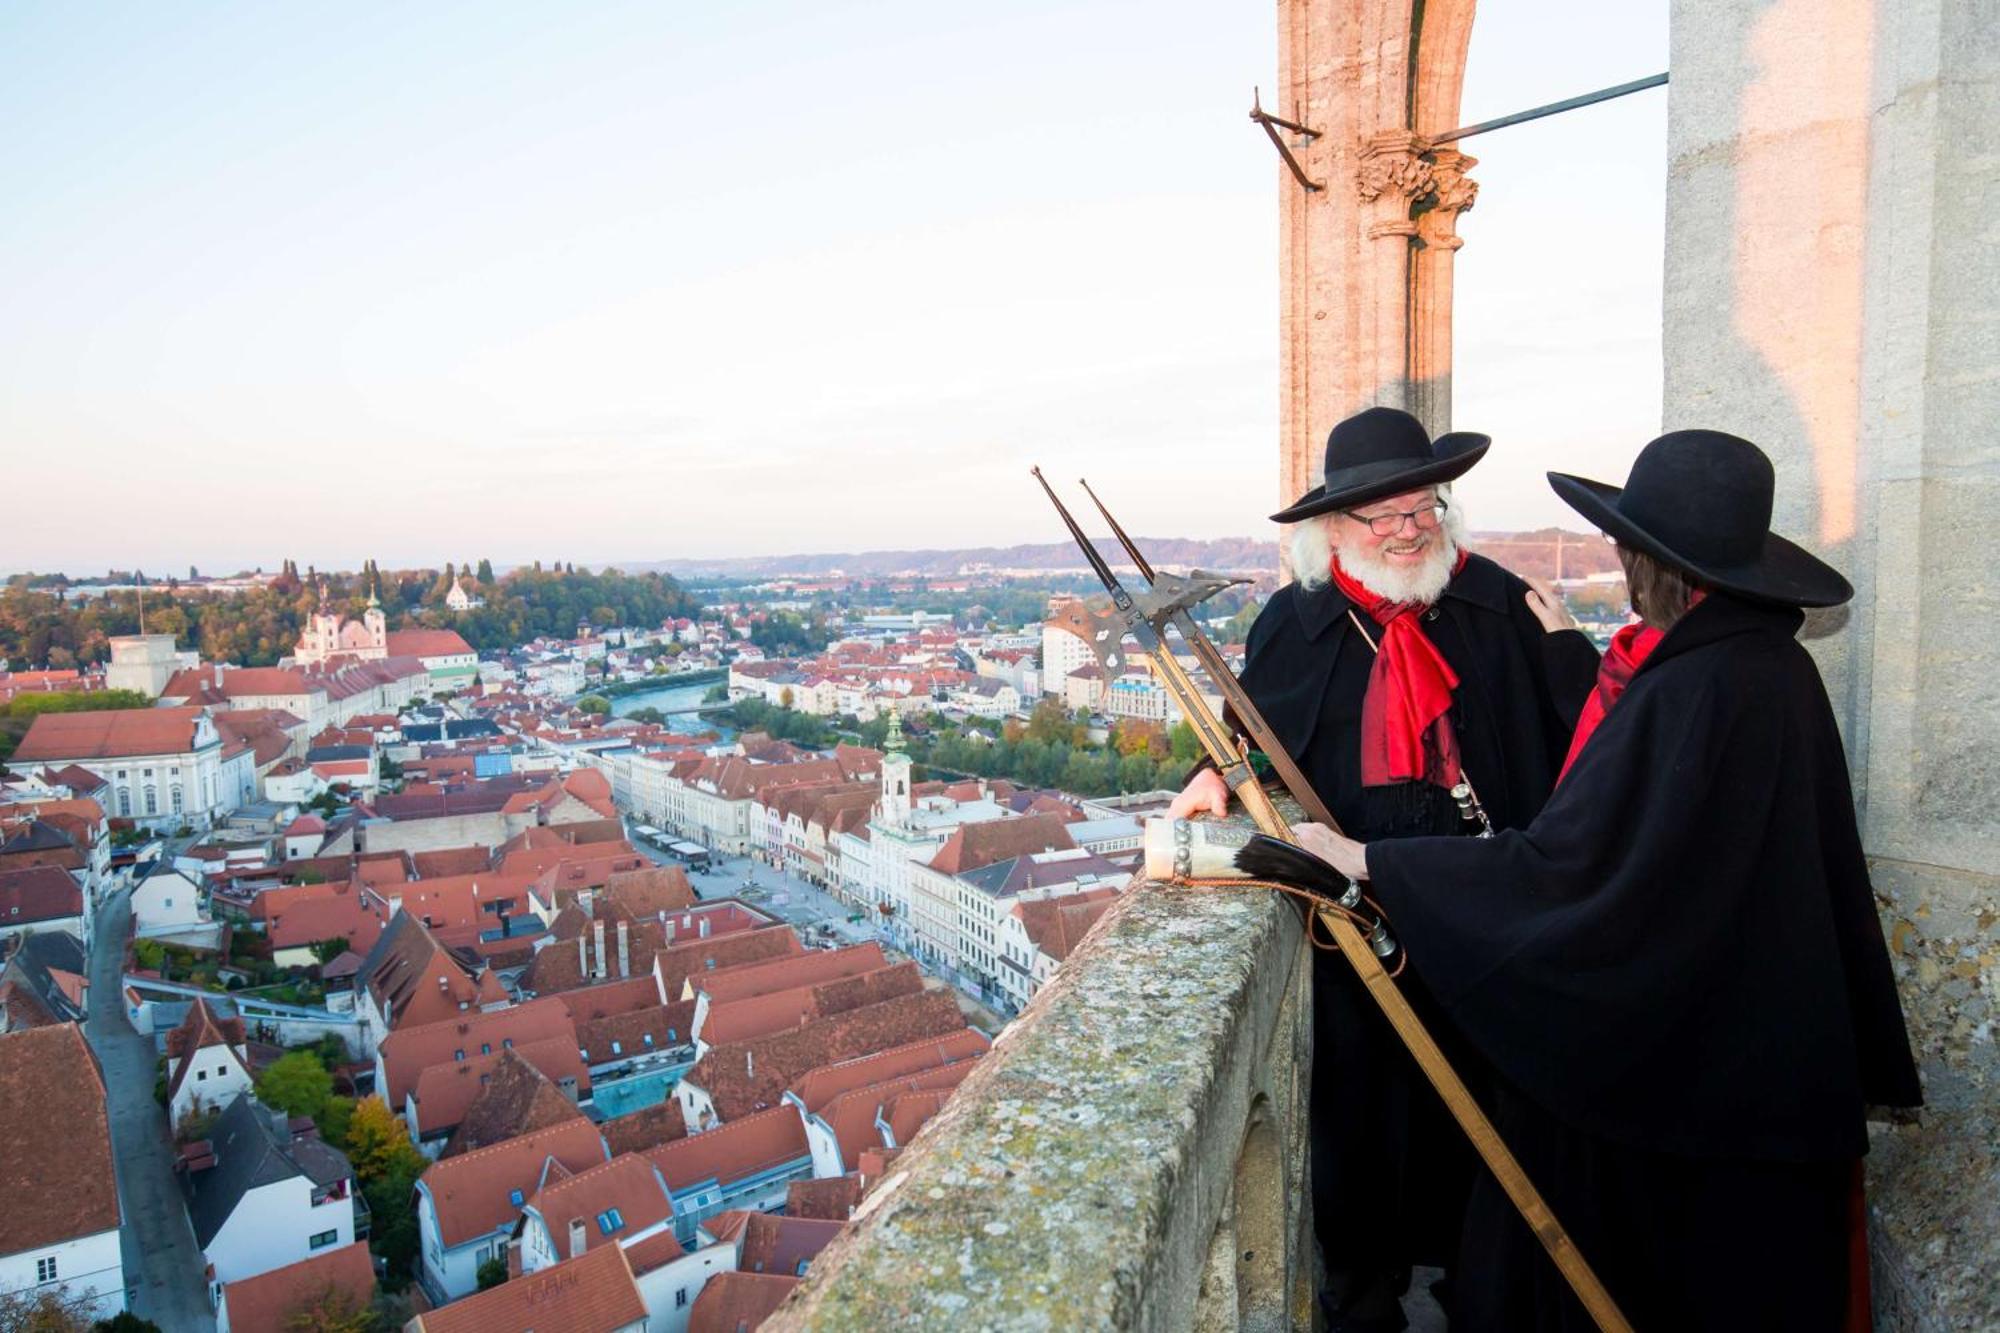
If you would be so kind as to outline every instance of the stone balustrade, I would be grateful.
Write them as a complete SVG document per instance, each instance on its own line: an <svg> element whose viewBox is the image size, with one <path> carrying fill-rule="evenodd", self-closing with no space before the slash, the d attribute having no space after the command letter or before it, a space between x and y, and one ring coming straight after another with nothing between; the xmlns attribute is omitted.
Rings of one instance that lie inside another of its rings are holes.
<svg viewBox="0 0 2000 1333"><path fill-rule="evenodd" d="M870 1195L849 1228L817 1258L799 1293L763 1327L769 1330L989 1329L1282 1329L1309 1325L1314 1288L1304 1133L1311 1034L1310 965L1300 912L1268 891L1189 890L1146 883L1121 899Z"/></svg>

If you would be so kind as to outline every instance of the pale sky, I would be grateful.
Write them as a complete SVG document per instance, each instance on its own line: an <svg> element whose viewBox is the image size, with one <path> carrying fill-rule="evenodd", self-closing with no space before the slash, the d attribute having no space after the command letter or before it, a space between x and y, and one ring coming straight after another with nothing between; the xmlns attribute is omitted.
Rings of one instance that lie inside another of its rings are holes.
<svg viewBox="0 0 2000 1333"><path fill-rule="evenodd" d="M345 6L8 4L0 15L0 449L8 482L0 570L275 566L285 556L331 568L465 559L605 561L1057 540L1063 534L1025 469L1089 475L1137 534L1265 536L1276 457L1277 162L1246 115L1252 85L1275 81L1272 7L1130 0L982 5L815 3ZM1654 92L1466 142L1483 189L1458 260L1456 425L1494 434L1494 451L1460 489L1478 527L1533 527L1567 515L1540 478L1552 466L1617 478L1657 427L1665 92ZM1463 116L1468 123L1666 68L1665 1L1493 0L1476 25Z"/></svg>

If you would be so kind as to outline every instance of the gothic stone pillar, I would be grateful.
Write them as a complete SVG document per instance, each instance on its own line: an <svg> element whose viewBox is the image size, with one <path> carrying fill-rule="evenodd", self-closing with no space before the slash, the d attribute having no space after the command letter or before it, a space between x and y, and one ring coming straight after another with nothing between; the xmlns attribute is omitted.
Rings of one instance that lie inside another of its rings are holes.
<svg viewBox="0 0 2000 1333"><path fill-rule="evenodd" d="M1318 190L1305 190L1278 164L1281 199L1281 461L1277 501L1283 505L1317 483L1326 433L1339 419L1369 405L1390 405L1413 411L1435 432L1449 427L1451 269L1457 214L1470 206L1477 187L1465 176L1475 160L1424 138L1455 126L1473 10L1472 0L1372 0L1337 4L1324 0L1279 0L1279 91L1272 111L1317 131L1317 137L1288 136L1294 154Z"/></svg>

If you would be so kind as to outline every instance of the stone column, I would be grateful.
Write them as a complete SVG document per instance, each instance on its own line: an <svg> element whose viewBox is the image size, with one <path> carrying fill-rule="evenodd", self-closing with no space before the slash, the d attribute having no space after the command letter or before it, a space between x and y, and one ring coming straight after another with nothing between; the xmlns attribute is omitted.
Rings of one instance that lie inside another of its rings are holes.
<svg viewBox="0 0 2000 1333"><path fill-rule="evenodd" d="M1761 444L1778 465L1778 530L1817 550L1856 584L1851 606L1809 621L1807 632L1842 726L1886 929L1927 1086L1923 1126L1879 1133L1868 1163L1875 1224L1878 1327L1934 1329L1992 1326L2000 1317L2000 1239L1991 1223L2000 1127L1990 1090L2000 1073L1993 1035L2000 962L2000 595L1989 540L2000 489L2000 209L2000 157L1982 148L2000 111L2000 59L1992 0L1676 0L1672 13L1665 347L1665 425L1726 428Z"/></svg>
<svg viewBox="0 0 2000 1333"><path fill-rule="evenodd" d="M1281 164L1275 166L1281 198L1281 460L1277 501L1283 505L1318 483L1326 434L1337 420L1370 405L1398 406L1417 413L1435 433L1449 427L1450 275L1457 213L1469 206L1476 187L1463 175L1474 161L1425 139L1456 125L1461 80L1473 9L1471 0L1372 0L1334 5L1320 0L1279 0L1279 84L1271 110L1318 133L1286 140L1316 190L1301 187Z"/></svg>

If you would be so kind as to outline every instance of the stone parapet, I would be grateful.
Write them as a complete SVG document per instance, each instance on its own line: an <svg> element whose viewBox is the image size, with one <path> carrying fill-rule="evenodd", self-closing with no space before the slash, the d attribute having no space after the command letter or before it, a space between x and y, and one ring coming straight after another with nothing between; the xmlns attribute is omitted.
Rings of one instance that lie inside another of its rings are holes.
<svg viewBox="0 0 2000 1333"><path fill-rule="evenodd" d="M906 1152L844 1233L815 1260L805 1284L765 1329L1268 1329L1310 1326L1313 1286L1304 1124L1311 1045L1310 969L1300 913L1272 893L1180 889L1147 883L1123 897Z"/></svg>

